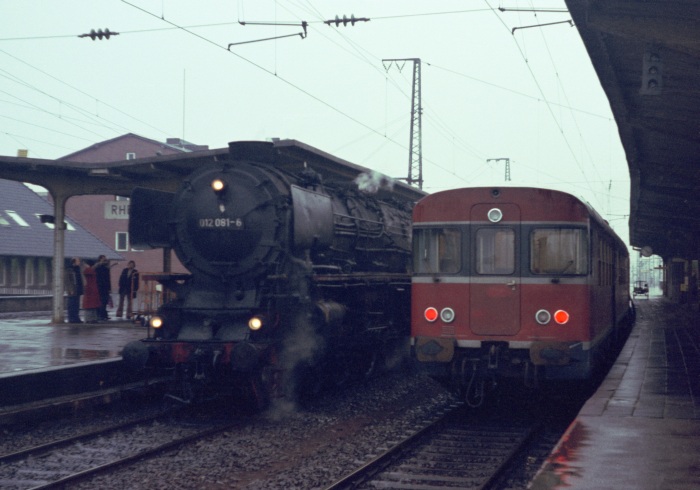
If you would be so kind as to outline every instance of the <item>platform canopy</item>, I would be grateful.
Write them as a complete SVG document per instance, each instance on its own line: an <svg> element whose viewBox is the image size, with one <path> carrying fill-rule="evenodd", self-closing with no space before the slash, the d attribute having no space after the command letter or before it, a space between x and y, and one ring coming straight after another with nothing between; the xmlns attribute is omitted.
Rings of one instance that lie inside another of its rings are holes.
<svg viewBox="0 0 700 490"><path fill-rule="evenodd" d="M700 255L700 3L695 0L565 0L611 106L627 158L631 179L630 241L634 247L648 247L665 258L675 257L696 258Z"/></svg>

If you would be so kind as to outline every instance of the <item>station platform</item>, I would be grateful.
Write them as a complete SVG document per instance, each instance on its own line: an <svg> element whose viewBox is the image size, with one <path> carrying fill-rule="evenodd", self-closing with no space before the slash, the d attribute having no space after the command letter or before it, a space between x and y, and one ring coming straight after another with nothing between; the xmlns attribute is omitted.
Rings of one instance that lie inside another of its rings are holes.
<svg viewBox="0 0 700 490"><path fill-rule="evenodd" d="M12 425L40 413L47 417L52 417L58 414L72 414L79 410L106 403L122 396L122 386L137 386L145 382L143 374L126 368L121 357L121 351L127 343L147 337L147 329L139 323L116 320L94 324L51 324L51 312L0 313L0 429L6 425Z"/></svg>
<svg viewBox="0 0 700 490"><path fill-rule="evenodd" d="M555 489L580 490L634 489L639 490L687 490L700 488L700 315L696 306L673 303L660 296L637 297L637 321L619 357L597 392L589 399L529 487L535 490Z"/></svg>
<svg viewBox="0 0 700 490"><path fill-rule="evenodd" d="M102 360L119 358L123 347L130 341L145 338L147 334L147 328L129 321L110 320L104 323L90 324L52 324L50 314L18 314L3 314L0 318L0 377L21 372Z"/></svg>

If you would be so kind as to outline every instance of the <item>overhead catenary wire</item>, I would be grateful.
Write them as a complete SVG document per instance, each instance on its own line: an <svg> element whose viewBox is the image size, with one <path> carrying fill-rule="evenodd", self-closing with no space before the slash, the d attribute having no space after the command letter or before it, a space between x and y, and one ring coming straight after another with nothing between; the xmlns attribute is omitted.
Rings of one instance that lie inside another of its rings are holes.
<svg viewBox="0 0 700 490"><path fill-rule="evenodd" d="M428 90L424 95L426 96L424 104L426 108L426 122L429 121L431 126L440 127L439 133L449 136L451 134L457 137L460 141L460 153L464 150L463 146L461 142L465 142L467 146L471 146L468 140L469 134L455 132L453 128L450 133L450 125L440 120L441 113L429 110L430 94ZM318 33L319 35L323 33L327 39L335 38L335 36L339 35L347 41L347 52L354 51L360 60L364 57L370 61L369 58L363 55L361 46L344 35L348 31L342 32L336 32L344 30L329 29L324 26L321 28L314 29L314 36ZM394 19L399 20L403 18L433 15L441 15L461 13L468 13L480 11L487 11L492 9L480 8L460 11L414 14L378 17L372 17L373 22L376 21ZM381 128L375 129L377 125L369 124L363 125L369 134L378 134L383 136ZM140 32L149 32L180 29L178 26L169 26L164 28L140 30ZM318 20L310 19L309 24L319 25L324 21L320 19L327 19L331 17L318 15ZM384 140L387 145L395 145L405 149L405 146L395 141L391 141L387 138ZM318 94L314 93L302 84L296 83L300 88L311 91L313 96L318 96ZM476 147L471 149L475 152L474 158L476 159L479 155L483 156ZM314 9L312 2L305 2L309 9ZM236 24L236 22L229 23L207 24L212 25ZM436 163L437 167L447 172L446 167L441 167ZM426 163L433 165L432 159L427 159ZM553 104L553 107L557 107L557 104L550 100L548 103ZM362 122L366 122L360 117L355 118ZM121 30L122 36L128 32ZM501 87L502 90L508 90L508 87ZM275 74L276 79L282 78ZM304 2L295 2L298 4L304 4ZM537 100L547 100L545 99L537 98ZM337 108L342 112L342 107ZM521 94L527 98L527 94ZM453 175L457 176L455 173L449 172ZM192 26L193 30L198 27ZM426 65L431 65L427 61ZM133 31L134 35L138 32ZM392 131L388 132L391 136ZM463 158L461 154L459 159ZM333 105L338 106L335 102ZM278 7L282 7L280 4ZM392 84L395 82L392 80ZM394 85L398 87L398 84Z"/></svg>

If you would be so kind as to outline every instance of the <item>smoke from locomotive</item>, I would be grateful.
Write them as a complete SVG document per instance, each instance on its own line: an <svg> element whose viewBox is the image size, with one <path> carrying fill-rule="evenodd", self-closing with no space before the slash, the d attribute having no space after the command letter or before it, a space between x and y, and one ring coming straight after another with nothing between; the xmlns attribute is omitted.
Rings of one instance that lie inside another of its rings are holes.
<svg viewBox="0 0 700 490"><path fill-rule="evenodd" d="M389 353L403 346L410 332L410 300L411 208L423 193L404 184L373 178L368 171L295 141L277 140L270 142L231 142L227 159L204 166L187 176L176 193L137 187L131 195L130 236L134 247L171 247L191 274L184 276L163 274L158 280L177 297L161 307L153 319L163 323L149 338L127 345L123 358L134 368L171 368L188 393L231 389L261 407L271 398L313 391L321 385L370 372ZM354 180L370 183L371 193L361 191Z"/></svg>

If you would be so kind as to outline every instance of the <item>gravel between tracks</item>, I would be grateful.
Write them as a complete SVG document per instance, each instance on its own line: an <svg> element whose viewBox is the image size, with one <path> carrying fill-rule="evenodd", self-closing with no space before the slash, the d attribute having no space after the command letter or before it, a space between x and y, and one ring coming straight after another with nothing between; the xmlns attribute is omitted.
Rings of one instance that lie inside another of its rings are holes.
<svg viewBox="0 0 700 490"><path fill-rule="evenodd" d="M303 408L280 403L264 413L246 420L242 427L169 453L163 457L144 461L109 475L97 477L90 481L67 487L83 489L106 488L155 489L310 489L323 488L367 461L429 419L452 401L452 397L434 382L423 376L415 374L391 374L371 381L362 386L353 386L334 393L328 393Z"/></svg>

